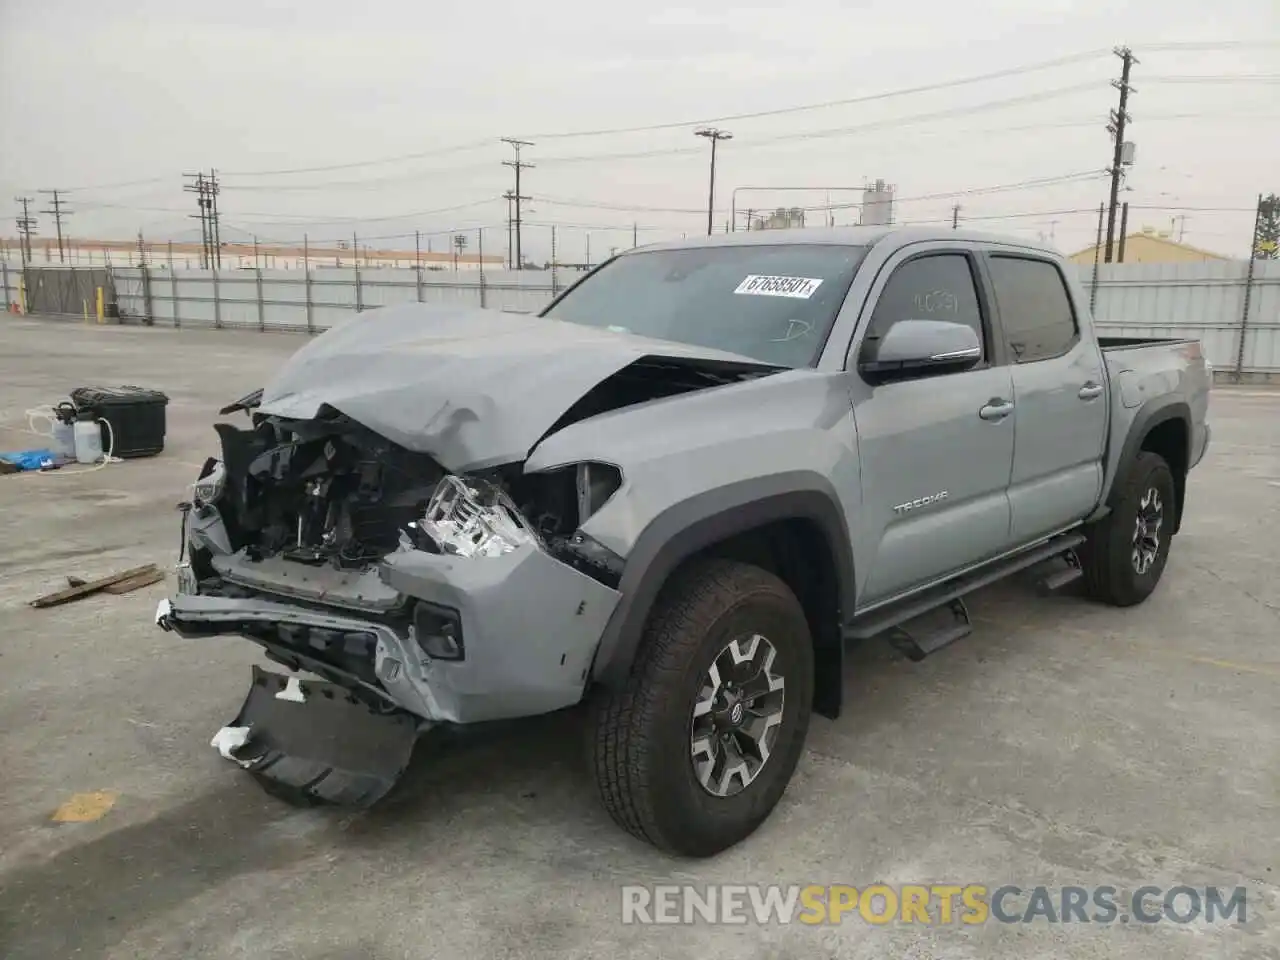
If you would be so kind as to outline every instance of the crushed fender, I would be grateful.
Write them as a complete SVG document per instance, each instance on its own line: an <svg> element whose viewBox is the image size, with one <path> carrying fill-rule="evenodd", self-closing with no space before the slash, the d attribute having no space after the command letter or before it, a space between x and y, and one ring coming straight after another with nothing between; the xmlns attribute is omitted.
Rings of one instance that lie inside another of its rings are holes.
<svg viewBox="0 0 1280 960"><path fill-rule="evenodd" d="M402 711L380 712L336 684L282 676L254 666L252 687L237 717L219 732L211 745L255 776L270 793L300 805L327 804L368 807L388 793L407 767L418 733L418 719Z"/></svg>

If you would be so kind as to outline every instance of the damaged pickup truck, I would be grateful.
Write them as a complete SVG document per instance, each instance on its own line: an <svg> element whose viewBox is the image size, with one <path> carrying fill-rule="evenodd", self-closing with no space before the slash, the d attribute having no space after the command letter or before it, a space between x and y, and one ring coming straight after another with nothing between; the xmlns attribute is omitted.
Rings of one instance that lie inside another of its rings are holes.
<svg viewBox="0 0 1280 960"><path fill-rule="evenodd" d="M372 803L391 788L425 730L544 714L586 702L592 764L606 809L624 829L675 854L708 856L749 836L777 805L801 756L811 714L839 715L845 642L884 634L915 660L967 633L965 594L1034 565L1049 589L1080 579L1090 596L1118 606L1140 603L1156 588L1184 513L1187 475L1206 450L1209 382L1198 342L1099 338L1069 266L1053 251L1015 239L954 232L869 227L741 234L641 248L606 261L535 317L409 303L364 313L302 347L264 388L221 412L249 414L248 429L220 422L221 456L206 463L185 509L178 593L160 603L156 622L186 638L236 634L260 645L290 676L256 669L247 702L214 742L271 791L295 802Z"/></svg>

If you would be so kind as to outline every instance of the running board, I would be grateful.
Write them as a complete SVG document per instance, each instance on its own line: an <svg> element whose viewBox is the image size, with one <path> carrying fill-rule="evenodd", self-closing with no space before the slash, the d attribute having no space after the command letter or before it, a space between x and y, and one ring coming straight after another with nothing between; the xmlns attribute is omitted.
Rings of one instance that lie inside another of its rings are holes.
<svg viewBox="0 0 1280 960"><path fill-rule="evenodd" d="M955 601L972 592L1034 565L1067 553L1084 542L1084 535L1077 533L1066 533L1058 536L1036 547L951 579L901 601L876 608L857 617L844 630L844 638L859 640L871 638ZM914 641L915 646L927 652L936 650L968 633L968 620L966 612L962 624L958 615L955 624L941 632L942 643L926 638L922 641Z"/></svg>
<svg viewBox="0 0 1280 960"><path fill-rule="evenodd" d="M912 661L919 662L929 655L970 634L972 630L970 617L963 599L957 598L950 601L949 606L953 621L949 626L927 632L910 632L901 625L891 628L888 635L891 644Z"/></svg>

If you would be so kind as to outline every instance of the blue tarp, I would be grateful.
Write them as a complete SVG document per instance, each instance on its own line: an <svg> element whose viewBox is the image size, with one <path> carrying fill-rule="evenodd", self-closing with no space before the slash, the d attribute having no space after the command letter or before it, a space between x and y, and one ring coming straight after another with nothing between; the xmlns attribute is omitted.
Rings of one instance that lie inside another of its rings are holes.
<svg viewBox="0 0 1280 960"><path fill-rule="evenodd" d="M56 464L58 460L53 451L48 449L37 449L24 451L6 452L0 452L0 458L14 464L22 471L38 470L43 466Z"/></svg>

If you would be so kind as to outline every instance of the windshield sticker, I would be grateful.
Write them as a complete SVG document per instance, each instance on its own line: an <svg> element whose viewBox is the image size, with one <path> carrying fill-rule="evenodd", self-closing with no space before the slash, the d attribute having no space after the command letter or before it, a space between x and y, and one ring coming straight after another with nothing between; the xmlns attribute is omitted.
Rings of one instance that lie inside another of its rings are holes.
<svg viewBox="0 0 1280 960"><path fill-rule="evenodd" d="M739 295L767 296L809 299L822 283L822 279L812 278L777 276L748 275L733 292Z"/></svg>

